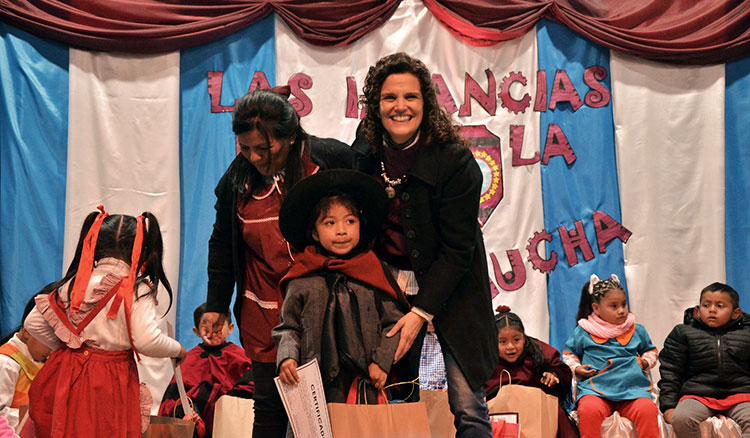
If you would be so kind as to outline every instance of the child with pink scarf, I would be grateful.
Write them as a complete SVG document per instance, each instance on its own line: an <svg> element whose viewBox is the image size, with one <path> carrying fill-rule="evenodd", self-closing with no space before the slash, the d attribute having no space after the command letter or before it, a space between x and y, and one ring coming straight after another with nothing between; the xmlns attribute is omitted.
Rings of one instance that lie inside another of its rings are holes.
<svg viewBox="0 0 750 438"><path fill-rule="evenodd" d="M658 438L658 409L650 397L651 382L646 372L656 364L658 359L657 351L644 327L635 323L635 316L628 311L626 294L616 275L602 281L593 274L583 288L577 316L578 324L564 345L563 358L578 379L577 387L578 391L577 406L581 438L599 438L602 421L616 410L624 417L633 420L639 438Z"/></svg>

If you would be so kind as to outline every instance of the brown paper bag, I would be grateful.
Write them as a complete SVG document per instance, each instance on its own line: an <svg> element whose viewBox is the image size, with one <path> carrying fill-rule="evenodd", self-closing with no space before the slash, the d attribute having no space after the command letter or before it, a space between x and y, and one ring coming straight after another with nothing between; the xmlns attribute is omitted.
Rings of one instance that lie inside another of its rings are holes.
<svg viewBox="0 0 750 438"><path fill-rule="evenodd" d="M142 434L142 438L192 438L195 425L192 421L189 421L171 417L155 416L150 416L150 423L147 430Z"/></svg>
<svg viewBox="0 0 750 438"><path fill-rule="evenodd" d="M239 430L246 436L252 436L254 413L254 400L230 396L228 395L223 395L217 401L215 405L213 428L213 438L232 438L237 436Z"/></svg>
<svg viewBox="0 0 750 438"><path fill-rule="evenodd" d="M517 412L519 416L519 423L521 427L521 438L555 438L557 434L558 401L556 397L547 394L539 388L515 384L508 384L500 387L497 396L487 402L490 414L508 412Z"/></svg>
<svg viewBox="0 0 750 438"><path fill-rule="evenodd" d="M455 437L456 431L454 424L454 417L450 410L447 391L442 391L420 390L420 401L425 403L432 438L451 438Z"/></svg>
<svg viewBox="0 0 750 438"><path fill-rule="evenodd" d="M333 436L333 438L385 438L392 437L431 438L430 429L425 403L421 402L407 403L368 405L337 403L328 403L328 409Z"/></svg>

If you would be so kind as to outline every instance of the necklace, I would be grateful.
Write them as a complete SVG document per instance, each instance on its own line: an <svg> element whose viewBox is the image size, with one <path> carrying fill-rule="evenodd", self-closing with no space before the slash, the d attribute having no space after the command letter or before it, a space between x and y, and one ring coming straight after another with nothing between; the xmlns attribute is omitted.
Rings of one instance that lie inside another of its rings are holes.
<svg viewBox="0 0 750 438"><path fill-rule="evenodd" d="M394 198L396 193L395 187L401 184L407 179L405 174L395 180L391 180L387 175L383 158L381 153L381 175L384 181L388 185L385 189L386 194L389 199ZM404 150L411 148L419 141L419 131L417 131L413 137L405 142L397 145L386 132L383 138L383 146L391 149Z"/></svg>
<svg viewBox="0 0 750 438"><path fill-rule="evenodd" d="M386 194L389 199L394 198L396 193L395 187L399 185L406 179L406 174L392 181L387 175L385 168L384 162L381 158L381 176L387 185L385 189Z"/></svg>

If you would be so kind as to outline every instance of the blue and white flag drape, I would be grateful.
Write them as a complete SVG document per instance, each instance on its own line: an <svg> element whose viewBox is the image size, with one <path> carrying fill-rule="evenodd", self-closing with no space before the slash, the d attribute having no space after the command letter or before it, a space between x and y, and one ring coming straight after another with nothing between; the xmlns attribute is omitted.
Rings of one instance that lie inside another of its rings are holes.
<svg viewBox="0 0 750 438"><path fill-rule="evenodd" d="M368 67L383 55L401 50L422 59L432 71L442 105L462 126L485 177L480 214L495 305L507 304L522 317L528 332L560 348L574 326L581 288L593 272L601 277L617 274L626 286L631 309L658 347L707 283L725 280L741 293L741 304L750 309L750 284L742 266L750 257L750 230L746 205L750 195L750 153L743 128L750 125L750 59L708 67L671 66L610 52L555 23L544 21L523 37L492 47L469 47L443 28L419 1L405 0L382 27L348 47L320 49L299 41L281 20L270 17L222 40L177 53L149 56L86 52L45 41L0 22L0 325L4 334L19 325L21 311L32 294L61 275L71 257L83 217L101 203L113 212L136 215L148 209L159 218L165 238L165 266L176 295L167 318L176 321L178 339L189 349L199 341L192 333L192 309L205 300L207 243L214 217L214 186L236 153L230 122L234 101L252 88L288 83L307 132L351 142L362 111L357 102ZM146 366L155 399L161 395L167 371L159 361ZM166 312L167 298L161 294L160 308Z"/></svg>

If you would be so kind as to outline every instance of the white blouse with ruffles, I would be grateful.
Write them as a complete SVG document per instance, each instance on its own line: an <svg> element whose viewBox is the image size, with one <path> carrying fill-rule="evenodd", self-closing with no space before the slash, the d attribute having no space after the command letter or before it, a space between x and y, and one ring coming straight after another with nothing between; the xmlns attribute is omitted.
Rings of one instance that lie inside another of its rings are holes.
<svg viewBox="0 0 750 438"><path fill-rule="evenodd" d="M25 321L24 326L33 336L52 349L56 349L63 343L74 350L84 345L91 348L110 351L118 351L131 349L127 328L124 306L122 302L115 319L108 319L107 315L113 298L78 335L70 331L59 319L49 304L47 296L41 296L36 298L36 305ZM133 301L131 311L131 329L134 345L139 354L154 357L175 357L179 354L181 346L178 342L162 333L157 324L156 301L153 295L136 297L148 293L148 285L141 284ZM121 278L129 274L129 265L123 261L113 258L104 258L98 261L92 272L80 311L72 317L75 326ZM65 309L69 307L68 283L59 288Z"/></svg>

